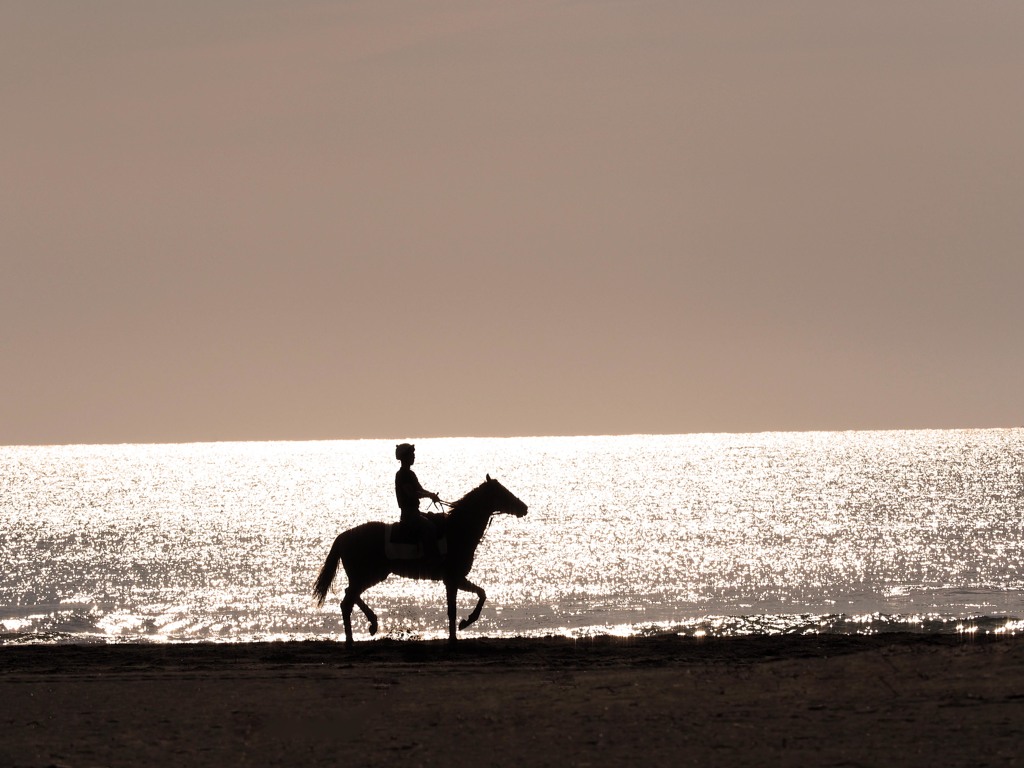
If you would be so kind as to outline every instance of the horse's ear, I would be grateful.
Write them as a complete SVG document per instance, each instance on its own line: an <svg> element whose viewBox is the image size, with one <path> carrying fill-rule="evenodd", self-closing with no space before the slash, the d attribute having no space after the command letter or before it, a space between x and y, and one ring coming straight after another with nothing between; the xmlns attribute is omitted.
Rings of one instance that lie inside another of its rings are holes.
<svg viewBox="0 0 1024 768"><path fill-rule="evenodd" d="M489 483L491 480L491 478L489 474L486 475L486 479Z"/></svg>

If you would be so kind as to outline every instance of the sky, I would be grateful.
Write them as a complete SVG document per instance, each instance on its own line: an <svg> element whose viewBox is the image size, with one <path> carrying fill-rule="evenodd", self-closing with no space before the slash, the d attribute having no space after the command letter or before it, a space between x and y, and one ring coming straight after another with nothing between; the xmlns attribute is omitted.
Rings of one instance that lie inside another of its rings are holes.
<svg viewBox="0 0 1024 768"><path fill-rule="evenodd" d="M1016 427L1024 425L1024 213L1024 4L1017 1L603 0L537 2L258 0L0 0L0 445L38 444Z"/></svg>

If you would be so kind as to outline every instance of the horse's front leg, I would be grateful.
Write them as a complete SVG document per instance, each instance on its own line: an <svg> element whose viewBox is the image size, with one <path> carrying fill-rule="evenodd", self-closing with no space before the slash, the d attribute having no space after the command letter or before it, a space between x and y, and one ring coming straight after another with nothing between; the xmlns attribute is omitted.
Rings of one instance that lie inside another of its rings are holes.
<svg viewBox="0 0 1024 768"><path fill-rule="evenodd" d="M447 601L447 606L449 629L449 643L455 643L457 639L456 632L456 613L457 609L456 600L458 589L458 583L453 581L451 582L445 581Z"/></svg>
<svg viewBox="0 0 1024 768"><path fill-rule="evenodd" d="M464 629L475 622L480 616L486 597L485 591L480 587L470 582L468 579L464 578L458 586L461 590L474 593L478 597L478 601L475 607L468 617L459 623L459 630Z"/></svg>

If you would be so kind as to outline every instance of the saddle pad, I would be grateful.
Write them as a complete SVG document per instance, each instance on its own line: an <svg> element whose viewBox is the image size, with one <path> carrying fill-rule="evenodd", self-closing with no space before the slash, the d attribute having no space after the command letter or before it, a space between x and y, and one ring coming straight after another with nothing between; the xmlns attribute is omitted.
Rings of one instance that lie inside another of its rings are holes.
<svg viewBox="0 0 1024 768"><path fill-rule="evenodd" d="M420 542L413 543L402 541L392 542L392 533L398 524L385 524L385 557L390 560L408 560L421 559L423 555L423 546ZM438 549L441 555L447 554L447 540L445 536L438 540Z"/></svg>

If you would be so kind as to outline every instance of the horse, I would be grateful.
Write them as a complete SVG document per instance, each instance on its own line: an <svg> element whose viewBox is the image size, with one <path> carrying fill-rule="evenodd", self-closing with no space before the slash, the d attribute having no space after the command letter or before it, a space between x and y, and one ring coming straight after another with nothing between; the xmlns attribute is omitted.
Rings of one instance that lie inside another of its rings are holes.
<svg viewBox="0 0 1024 768"><path fill-rule="evenodd" d="M347 648L353 645L351 617L353 605L358 606L368 619L370 636L376 633L378 626L377 617L361 598L361 593L394 574L408 578L442 581L446 589L450 644L456 641L456 595L459 590L475 593L479 600L470 615L458 624L458 629L465 629L479 618L486 596L485 591L468 580L467 576L472 566L477 548L493 515L510 514L520 518L527 514L528 506L487 474L486 481L452 504L449 513L438 520L447 538L447 553L438 558L410 560L387 559L385 552L386 525L381 522L368 522L345 531L337 536L314 584L313 594L317 607L322 607L335 578L340 561L349 581L341 604Z"/></svg>

